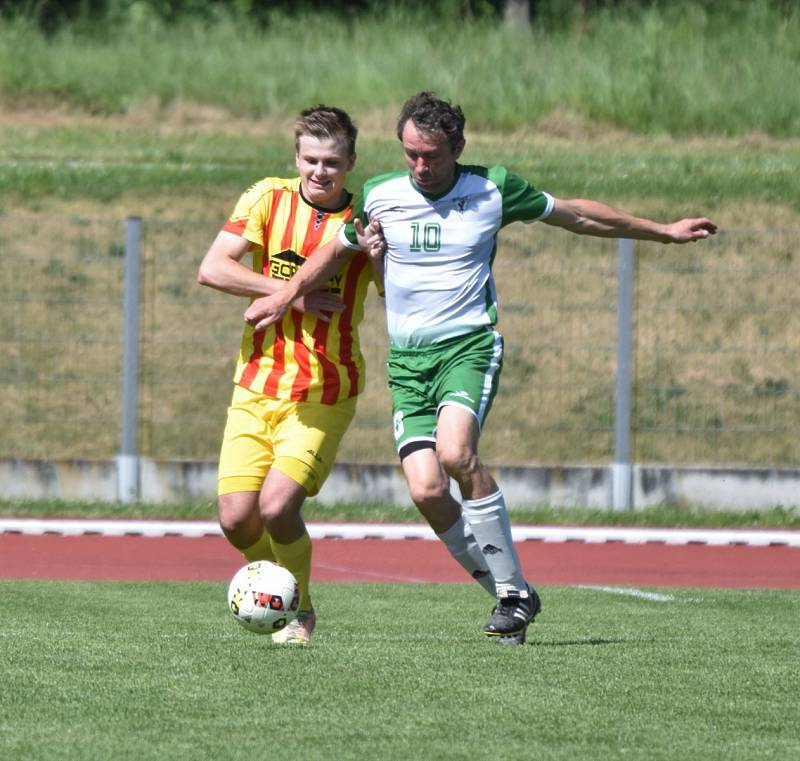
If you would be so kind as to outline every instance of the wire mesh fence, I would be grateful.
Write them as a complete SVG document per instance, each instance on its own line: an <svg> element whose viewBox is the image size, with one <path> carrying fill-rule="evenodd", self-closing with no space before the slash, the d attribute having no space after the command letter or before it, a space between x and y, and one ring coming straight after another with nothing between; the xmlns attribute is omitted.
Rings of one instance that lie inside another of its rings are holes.
<svg viewBox="0 0 800 761"><path fill-rule="evenodd" d="M634 366L632 412L632 459L637 462L800 466L800 311L798 245L800 230L729 230L706 242L686 247L638 244L634 307ZM0 341L3 359L0 369L0 456L50 459L111 457L120 450L124 221L15 213L0 215ZM495 264L506 353L501 388L481 443L485 461L502 465L608 463L613 457L615 356L617 336L617 242L575 236L540 225L515 225L503 231ZM246 301L196 285L196 270L221 221L144 219L141 288L139 414L139 452L153 458L215 460L224 423ZM394 462L384 363L387 345L381 301L371 292L361 333L369 378L355 420L340 449L340 461Z"/></svg>

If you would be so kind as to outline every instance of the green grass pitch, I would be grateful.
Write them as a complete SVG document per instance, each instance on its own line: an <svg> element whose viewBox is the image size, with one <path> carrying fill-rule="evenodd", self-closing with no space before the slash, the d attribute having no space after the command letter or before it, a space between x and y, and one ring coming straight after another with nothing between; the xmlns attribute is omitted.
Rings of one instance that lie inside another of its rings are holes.
<svg viewBox="0 0 800 761"><path fill-rule="evenodd" d="M380 761L428 759L747 759L800 757L796 720L799 593L791 592L693 590L605 590L589 588L543 587L544 608L524 647L501 648L479 634L490 603L481 591L468 585L410 585L318 584L314 595L320 619L314 644L308 649L283 648L238 626L226 609L224 584L2 581L0 587L0 757L7 761L157 759Z"/></svg>

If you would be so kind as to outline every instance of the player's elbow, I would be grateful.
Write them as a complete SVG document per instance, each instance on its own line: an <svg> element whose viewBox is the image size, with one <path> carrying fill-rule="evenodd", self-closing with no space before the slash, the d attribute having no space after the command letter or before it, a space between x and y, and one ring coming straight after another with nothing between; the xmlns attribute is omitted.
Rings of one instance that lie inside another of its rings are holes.
<svg viewBox="0 0 800 761"><path fill-rule="evenodd" d="M206 262L202 262L197 273L197 282L199 285L212 287L216 285L216 279L214 276L213 268L209 266Z"/></svg>

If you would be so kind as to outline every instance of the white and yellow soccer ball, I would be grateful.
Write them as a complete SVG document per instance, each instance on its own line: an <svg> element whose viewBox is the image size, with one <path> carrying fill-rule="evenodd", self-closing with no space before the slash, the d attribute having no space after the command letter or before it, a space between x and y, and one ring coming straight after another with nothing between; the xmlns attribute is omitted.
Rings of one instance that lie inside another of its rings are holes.
<svg viewBox="0 0 800 761"><path fill-rule="evenodd" d="M246 565L238 570L231 580L228 590L228 605L235 619L247 629L256 633L270 634L281 630L296 617L299 598L297 582L292 573L277 564L267 561L257 561Z"/></svg>

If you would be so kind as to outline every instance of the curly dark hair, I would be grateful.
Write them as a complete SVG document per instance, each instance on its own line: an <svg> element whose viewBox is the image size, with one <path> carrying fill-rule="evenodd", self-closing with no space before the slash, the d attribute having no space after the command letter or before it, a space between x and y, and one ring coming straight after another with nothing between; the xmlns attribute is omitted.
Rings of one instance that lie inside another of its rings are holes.
<svg viewBox="0 0 800 761"><path fill-rule="evenodd" d="M446 137L452 149L456 149L464 140L463 132L465 123L465 118L461 107L444 100L438 98L431 92L423 91L409 98L403 106L397 125L397 136L402 142L402 134L406 123L410 118L420 132L431 133L442 132Z"/></svg>
<svg viewBox="0 0 800 761"><path fill-rule="evenodd" d="M339 108L322 105L319 105L303 110L294 123L295 143L296 151L299 147L299 137L304 136L311 136L320 140L327 139L333 139L347 147L350 156L354 156L358 130L347 113Z"/></svg>

